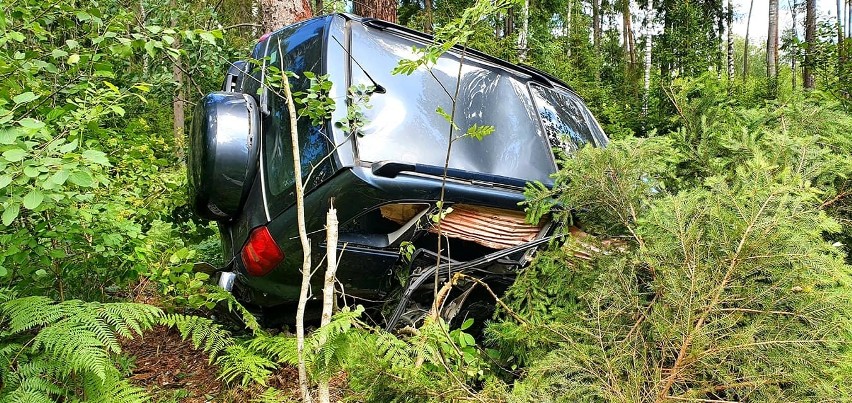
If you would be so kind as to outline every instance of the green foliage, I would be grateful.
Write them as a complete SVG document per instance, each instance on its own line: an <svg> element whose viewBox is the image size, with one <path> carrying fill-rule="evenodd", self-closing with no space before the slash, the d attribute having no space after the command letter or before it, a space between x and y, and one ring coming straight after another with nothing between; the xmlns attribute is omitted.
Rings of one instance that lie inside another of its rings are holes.
<svg viewBox="0 0 852 403"><path fill-rule="evenodd" d="M509 318L489 327L488 333L507 359L526 367L512 394L521 401L664 401L671 398L694 400L816 401L841 399L849 395L848 380L852 373L836 365L849 351L852 310L848 297L852 271L843 261L841 222L848 222L848 210L839 209L826 201L843 204L852 167L848 131L852 120L815 93L812 99L748 110L693 99L680 105L683 128L659 139L614 141L606 150L583 149L563 165L553 189L531 188L530 211L536 219L551 210L557 222L574 222L596 234L629 239L629 245L617 248L587 240L572 240L559 248L540 254L531 268L523 273L505 296L509 306L528 321L520 324ZM704 89L694 93L715 98L718 93ZM591 262L576 256L592 253Z"/></svg>
<svg viewBox="0 0 852 403"><path fill-rule="evenodd" d="M159 238L148 237L149 232L160 235L172 225L185 226L186 221L171 213L186 204L181 194L186 179L179 157L183 139L171 133L171 116L162 110L173 101L172 66L178 60L193 61L195 66L217 67L223 32L179 27L174 23L191 10L173 10L173 15L150 14L141 25L132 10L113 2L46 3L29 0L15 0L4 4L0 34L3 50L0 54L0 173L0 246L0 282L33 293L42 293L62 299L77 297L104 299L119 286L133 280L159 258L150 246L174 238L210 235L209 228L184 228ZM190 67L186 74L198 72L197 67ZM174 27L164 29L164 20Z"/></svg>
<svg viewBox="0 0 852 403"><path fill-rule="evenodd" d="M194 348L199 349L208 354L212 363L224 350L233 345L233 340L229 332L210 319L197 316L174 314L163 315L160 323L167 326L177 328L184 340L190 340Z"/></svg>
<svg viewBox="0 0 852 403"><path fill-rule="evenodd" d="M148 400L144 391L126 382L114 362L121 350L118 338L132 338L150 328L163 313L157 308L142 304L82 302L76 299L57 303L45 297L14 298L14 294L5 288L0 292L0 342L0 401L55 401L82 398L92 401L115 402L139 402Z"/></svg>

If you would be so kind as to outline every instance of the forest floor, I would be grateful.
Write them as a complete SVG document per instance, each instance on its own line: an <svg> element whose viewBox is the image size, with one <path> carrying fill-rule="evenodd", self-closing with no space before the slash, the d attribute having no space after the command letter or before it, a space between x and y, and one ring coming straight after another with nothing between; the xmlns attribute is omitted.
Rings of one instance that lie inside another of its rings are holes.
<svg viewBox="0 0 852 403"><path fill-rule="evenodd" d="M176 329L163 326L157 326L132 339L121 340L123 353L130 358L128 379L135 385L146 389L156 402L175 403L195 403L216 402L245 403L258 401L262 394L269 388L276 388L282 401L300 401L297 368L283 365L268 378L266 386L256 384L248 386L227 383L219 379L220 369L216 364L210 362L208 354L198 349L194 348L190 340L184 340ZM153 284L144 279L130 289L129 298L135 302L149 304L162 307L160 296L154 289ZM330 380L331 402L341 401L346 391L347 380L345 373L340 373Z"/></svg>
<svg viewBox="0 0 852 403"><path fill-rule="evenodd" d="M123 350L132 360L129 379L133 383L148 390L156 402L180 402L184 403L227 402L239 403L255 401L270 386L280 391L285 399L297 401L299 397L297 368L286 366L274 372L268 380L266 386L254 385L247 387L226 384L218 378L219 368L214 364L209 363L209 356L202 351L193 348L189 340L183 340L177 331L158 325L135 339L123 341ZM346 388L346 374L340 374L331 380L332 401L341 401Z"/></svg>

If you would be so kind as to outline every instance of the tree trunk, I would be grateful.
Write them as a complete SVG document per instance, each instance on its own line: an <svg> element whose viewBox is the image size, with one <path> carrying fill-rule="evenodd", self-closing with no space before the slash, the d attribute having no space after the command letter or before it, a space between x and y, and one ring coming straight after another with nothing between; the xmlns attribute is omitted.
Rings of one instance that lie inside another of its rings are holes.
<svg viewBox="0 0 852 403"><path fill-rule="evenodd" d="M630 0L623 0L622 6L623 26L623 36L625 59L628 66L631 70L636 64L636 57L635 42L632 31L632 18L630 10Z"/></svg>
<svg viewBox="0 0 852 403"><path fill-rule="evenodd" d="M806 0L805 40L807 44L805 55L804 69L803 74L803 84L804 88L809 90L815 88L815 82L813 72L813 50L816 43L816 0Z"/></svg>
<svg viewBox="0 0 852 403"><path fill-rule="evenodd" d="M644 56L644 81L643 104L642 110L643 122L643 129L647 122L650 92L650 79L652 56L652 32L651 25L653 22L653 15L654 11L653 0L649 0L648 9L645 15L644 28L646 32Z"/></svg>
<svg viewBox="0 0 852 403"><path fill-rule="evenodd" d="M528 49L529 21L529 0L524 0L522 10L522 14L521 29L518 36L518 58L520 62L525 62L527 57Z"/></svg>
<svg viewBox="0 0 852 403"><path fill-rule="evenodd" d="M323 296L323 304L321 316L321 327L325 326L330 322L335 301L334 289L337 266L338 221L336 210L332 204L327 213L326 238L327 249L326 252L327 268L324 279ZM318 398L321 403L330 403L330 398L328 379L321 379L318 383ZM319 346L321 347L327 340L319 340Z"/></svg>
<svg viewBox="0 0 852 403"><path fill-rule="evenodd" d="M432 19L432 10L433 6L432 4L432 0L424 0L425 17L424 26L424 31L427 33L432 33L433 24Z"/></svg>
<svg viewBox="0 0 852 403"><path fill-rule="evenodd" d="M184 138L185 113L184 78L182 63L179 55L174 57L172 69L173 77L176 87L173 102L173 129L175 140L175 144L176 158L183 159L184 154L183 150ZM173 45L173 48L180 49L180 43L178 39ZM172 25L177 27L177 21L172 17ZM171 7L176 8L175 0L171 0Z"/></svg>
<svg viewBox="0 0 852 403"><path fill-rule="evenodd" d="M769 86L769 94L773 99L777 93L777 71L778 49L778 0L769 0L769 14L766 58L767 74Z"/></svg>
<svg viewBox="0 0 852 403"><path fill-rule="evenodd" d="M743 70L743 82L746 83L748 79L749 73L748 59L749 57L749 38L750 24L753 10L754 0L751 0L750 4L748 17L747 19L746 32L744 40Z"/></svg>
<svg viewBox="0 0 852 403"><path fill-rule="evenodd" d="M303 402L310 403L312 399L308 384L305 359L305 334L304 317L311 277L311 246L306 231L304 204L304 190L302 181L301 162L298 138L297 115L288 78L282 73L282 79L281 83L287 103L289 115L293 158L298 231L303 254L303 262L301 270L302 278L300 292L296 314L296 331L298 362L298 370L300 394Z"/></svg>
<svg viewBox="0 0 852 403"><path fill-rule="evenodd" d="M260 0L261 11L262 19L261 24L264 32L272 32L281 28L312 17L312 13L309 0Z"/></svg>
<svg viewBox="0 0 852 403"><path fill-rule="evenodd" d="M843 46L842 46L844 39L843 11L842 0L837 0L836 4L837 10L837 34L838 42L837 57L837 71L838 77L842 77L842 69L844 58Z"/></svg>
<svg viewBox="0 0 852 403"><path fill-rule="evenodd" d="M361 16L374 18L396 23L397 21L397 0L355 0L353 3L353 9L354 13Z"/></svg>
<svg viewBox="0 0 852 403"><path fill-rule="evenodd" d="M726 15L727 29L727 74L729 90L729 95L733 89L734 73L734 42L732 29L733 21L733 7L732 0L727 0L727 11Z"/></svg>
<svg viewBox="0 0 852 403"><path fill-rule="evenodd" d="M794 52L791 58L791 67L792 75L791 73L792 88L795 92L797 86L797 82L796 78L798 73L797 66L797 61L799 54L799 46L793 46ZM798 0L791 0L792 2L791 8L792 20L792 32L794 38L798 38L797 27L797 18Z"/></svg>
<svg viewBox="0 0 852 403"><path fill-rule="evenodd" d="M593 47L596 55L600 55L601 29L600 2L600 0L592 0L592 11L593 33Z"/></svg>

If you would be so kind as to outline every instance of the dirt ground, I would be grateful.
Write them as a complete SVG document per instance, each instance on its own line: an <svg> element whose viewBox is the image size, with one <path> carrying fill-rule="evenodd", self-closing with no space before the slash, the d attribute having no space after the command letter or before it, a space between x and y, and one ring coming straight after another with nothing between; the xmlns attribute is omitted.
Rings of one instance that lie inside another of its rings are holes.
<svg viewBox="0 0 852 403"><path fill-rule="evenodd" d="M182 340L178 331L162 326L158 326L131 340L124 340L122 348L125 354L132 357L130 381L136 385L147 389L157 402L203 403L208 402L231 402L238 403L255 401L266 388L260 385L245 387L234 385L228 385L218 379L219 371L215 365L209 363L207 354L192 347L191 342ZM297 369L292 367L282 367L269 378L267 385L282 392L284 400L299 401ZM342 373L331 380L332 401L341 401L346 387L346 376Z"/></svg>

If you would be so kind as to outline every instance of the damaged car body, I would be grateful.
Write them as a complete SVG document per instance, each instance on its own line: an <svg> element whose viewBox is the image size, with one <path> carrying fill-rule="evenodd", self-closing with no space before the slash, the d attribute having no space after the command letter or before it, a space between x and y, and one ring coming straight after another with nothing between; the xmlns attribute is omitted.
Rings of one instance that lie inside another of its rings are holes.
<svg viewBox="0 0 852 403"><path fill-rule="evenodd" d="M442 55L429 71L423 66L409 75L391 74L400 60L417 57L411 48L430 45L430 36L394 24L337 13L305 21L262 37L252 55L253 63L233 63L221 91L207 95L196 108L191 136L189 170L192 203L198 215L218 222L227 265L219 269L221 285L263 312L262 316L291 315L299 294L302 255L297 226L289 114L285 99L265 84L273 71L293 71L298 77L289 79L294 91L305 91L310 83L304 72L325 75L333 83L328 96L336 102L330 120L314 126L308 117L297 119L302 171L305 175L305 215L315 263L325 255L324 217L332 203L338 212L340 262L337 275L344 298L375 303L374 319L390 327L417 323L431 304L435 272L446 281L452 273L463 272L503 291L553 231L549 223L527 224L520 204L526 182L537 181L549 186L557 165L554 148L568 153L586 145L603 147L608 140L579 96L558 80L531 68L515 65L469 49L454 48ZM454 290L444 305L444 317L464 317L490 299L472 281ZM448 90L459 85L454 123L463 131L474 125L494 127L493 133L479 140L468 136L454 140L447 159L449 124L435 110L452 111L454 102ZM353 101L346 91L353 88L370 88L368 105L355 105L366 117L355 135L333 122L346 122ZM319 295L321 276L313 276L313 295ZM442 214L439 247L435 215Z"/></svg>

